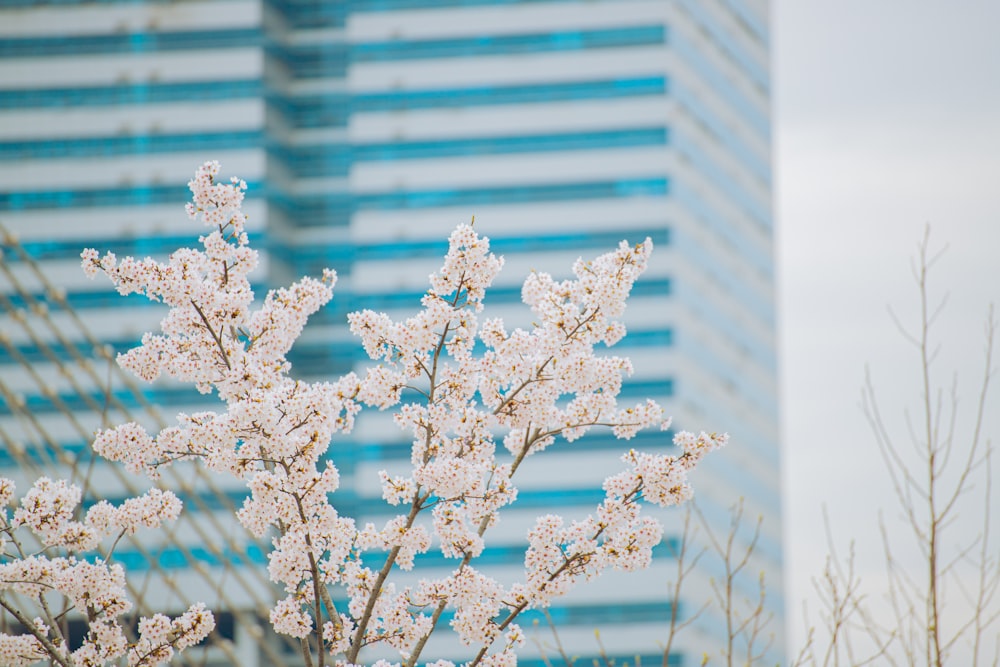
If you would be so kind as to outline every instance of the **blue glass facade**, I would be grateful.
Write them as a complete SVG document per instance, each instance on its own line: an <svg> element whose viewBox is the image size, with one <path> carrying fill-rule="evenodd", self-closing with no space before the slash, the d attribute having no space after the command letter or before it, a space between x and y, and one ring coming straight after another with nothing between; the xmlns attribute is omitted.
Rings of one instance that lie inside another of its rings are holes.
<svg viewBox="0 0 1000 667"><path fill-rule="evenodd" d="M297 3L269 4L283 19L272 37L296 42L296 49L272 49L281 77L269 82L269 113L289 131L268 156L290 183L270 200L273 261L280 275L332 264L347 283L296 352L299 369L341 368L343 358L363 366L348 340L326 359L321 338L337 337L347 310L365 306L403 315L412 311L443 246L435 238L475 213L477 225L508 258L528 256L531 266L560 272L554 258L598 254L621 240L651 236L665 258L634 293L639 312L621 349L644 365L627 397L653 396L667 404L682 428L724 428L733 433L741 453L712 463L702 495L701 510L716 526L728 526L728 507L741 496L767 519L755 551L768 578L778 647L782 636L780 499L775 368L767 15L759 4L679 2L673 11L660 2L515 2L394 0L344 3L341 14ZM408 442L388 427L371 426L364 431L378 434L352 442L349 470L360 479L355 508L372 521L388 519L363 475L409 457ZM574 515L588 511L598 498L579 490L586 473L573 473L572 454L551 464L564 472L547 490L523 488L521 498ZM573 642L599 626L607 637L641 625L645 640L629 635L627 657L661 640L652 617L628 617L609 611L603 618L560 615ZM642 588L664 584L663 572L604 596L605 609L643 608ZM570 451L612 462L622 443L594 435L592 444L574 443ZM516 282L505 282L488 296L488 304L509 309L520 299ZM700 626L706 650L721 640L719 618L709 616ZM312 29L335 26L343 42L308 45ZM756 575L736 585L749 598L755 597ZM395 261L414 266L415 280L392 271ZM663 448L663 440L648 436L638 445ZM701 568L707 578L723 574L706 562ZM569 600L567 613L583 602ZM317 242L330 232L330 246ZM737 539L751 539L746 526Z"/></svg>

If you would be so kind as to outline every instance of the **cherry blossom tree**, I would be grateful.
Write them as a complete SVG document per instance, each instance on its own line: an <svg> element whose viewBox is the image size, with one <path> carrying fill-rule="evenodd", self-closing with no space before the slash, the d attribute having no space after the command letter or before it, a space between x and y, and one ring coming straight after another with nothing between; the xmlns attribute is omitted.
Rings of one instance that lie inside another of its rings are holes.
<svg viewBox="0 0 1000 667"><path fill-rule="evenodd" d="M333 298L334 271L269 292L256 310L248 275L258 264L258 253L250 247L241 208L246 183L217 181L218 163L205 163L189 185L194 197L187 214L209 227L198 249L179 249L164 263L84 250L83 267L90 277L103 272L122 294L139 293L170 306L159 333L145 333L140 346L118 357L121 365L149 382L164 374L215 395L225 406L220 411L178 415L177 424L152 435L133 422L97 433L94 451L155 479L162 467L187 458L244 480L250 492L237 517L252 535L273 537L267 572L285 593L270 610L275 631L299 639L305 665L358 664L365 646L387 645L398 651L401 665L414 666L447 609L454 611L450 627L475 655L468 667L513 665L524 636L517 621L524 610L545 607L578 584L610 568L634 570L648 565L663 528L641 512L640 499L667 507L691 497L687 474L707 452L725 444L727 435L678 433L672 454L626 452L623 470L604 481L605 499L590 516L569 523L552 514L539 517L527 536L524 580L506 587L475 567L489 530L517 496L515 476L526 460L558 441L571 442L600 426L627 440L646 427L668 428L670 421L654 401L621 407L616 399L632 366L627 358L597 354L594 348L614 346L627 333L620 319L633 284L646 267L653 246L649 239L573 265L573 280L557 281L544 272L528 275L521 293L537 324L508 332L501 319L482 319L485 295L504 262L470 225L459 226L450 236L442 268L432 275L418 314L399 323L369 309L349 315L350 327L375 365L328 382L309 383L292 378L286 355L311 315ZM412 437L411 473L401 476L380 473L384 500L402 511L383 525L359 525L329 502L341 483L331 439L352 430L358 412L364 407L393 411L395 423ZM393 575L414 568L414 556L433 550L456 563L450 575L401 587ZM367 567L361 555L380 551L381 568Z"/></svg>
<svg viewBox="0 0 1000 667"><path fill-rule="evenodd" d="M153 489L140 497L128 499L117 507L103 500L90 507L82 521L73 520L81 500L81 489L64 481L40 477L23 497L11 517L6 509L15 498L15 485L10 479L0 479L0 604L24 628L21 634L0 633L0 665L19 667L45 660L66 667L100 666L125 658L130 667L160 665L170 660L174 653L202 641L215 626L213 615L201 604L192 605L184 615L172 620L161 614L139 620L137 640L128 642L121 617L133 608L125 592L125 574L121 565L110 562L115 545L123 536L133 534L141 527L156 528L165 520L175 519L181 511L181 502L172 492ZM60 620L71 610L84 615L90 628L80 647L72 651ZM114 537L109 547L102 550L102 541ZM54 550L66 555L53 556Z"/></svg>

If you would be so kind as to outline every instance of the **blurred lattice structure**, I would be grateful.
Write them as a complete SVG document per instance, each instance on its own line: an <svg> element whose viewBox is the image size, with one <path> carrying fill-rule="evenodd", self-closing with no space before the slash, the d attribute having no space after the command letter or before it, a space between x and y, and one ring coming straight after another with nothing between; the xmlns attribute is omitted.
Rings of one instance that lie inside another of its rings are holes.
<svg viewBox="0 0 1000 667"><path fill-rule="evenodd" d="M141 385L117 366L115 346L91 324L108 316L99 310L86 320L73 306L63 283L11 231L0 226L0 475L13 478L22 493L39 477L67 478L84 489L84 508L100 499L118 500L145 492L151 482L93 455L90 446L95 430L135 420L153 433L167 425L175 412L213 409L194 389L159 381L152 385ZM237 481L216 476L191 463L166 468L158 485L173 490L186 504L180 519L156 531L146 531L121 540L114 557L126 567L135 617L159 612L178 613L196 601L206 602L216 615L217 627L202 649L192 649L175 659L177 664L252 666L298 664L298 647L277 638L268 628L268 599L273 599L266 569L266 546L254 540L235 520L234 513L245 495ZM71 635L79 637L85 631L82 619L68 618Z"/></svg>

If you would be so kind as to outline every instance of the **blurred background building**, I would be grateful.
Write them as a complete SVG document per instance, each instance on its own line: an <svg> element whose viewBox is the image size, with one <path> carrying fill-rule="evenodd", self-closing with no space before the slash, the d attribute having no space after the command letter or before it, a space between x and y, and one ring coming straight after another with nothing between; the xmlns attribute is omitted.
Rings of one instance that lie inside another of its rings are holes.
<svg viewBox="0 0 1000 667"><path fill-rule="evenodd" d="M486 304L511 324L528 324L518 286L532 267L565 276L574 259L607 252L622 239L655 241L654 262L635 290L626 318L630 333L615 352L631 356L637 369L622 397L659 399L681 429L730 431L732 446L707 461L693 479L701 513L725 548L732 507L743 497L745 518L734 535L734 564L754 539L755 520L763 518L750 561L734 582L734 611L745 616L758 601L760 572L766 575L765 613L775 616L757 639L760 647L775 635L764 665L784 658L784 631L774 295L768 3L764 0L191 0L165 2L0 0L0 223L6 231L0 286L0 472L27 480L56 465L113 497L145 483L86 455L92 429L134 417L153 425L205 406L191 387L128 385L108 359L156 326L164 311L138 297L121 298L104 282L82 280L78 256L84 245L123 254L163 256L196 235L182 211L191 174L207 158L248 181L252 236L268 258L257 280L262 290L332 266L342 276L334 302L315 317L292 354L295 374L306 379L329 377L364 365L362 350L345 329L345 313L364 307L403 317L414 312L453 226L471 220L508 262ZM182 468L170 483L182 485L188 512L173 534L143 539L121 550L121 560L140 576L134 590L152 608L201 598L225 612L209 658L221 664L293 664L297 654L270 638L259 620L269 595L263 545L252 543L230 516L243 494L232 482ZM670 588L684 512L663 513L669 529L656 566L641 575L606 575L550 610L562 643L573 656L597 656L596 627L610 657L660 664L670 616ZM570 518L588 513L602 499L600 485L626 447L663 451L671 445L661 432L625 444L599 433L541 456L519 481L520 499L497 529L482 559L500 579L512 580L521 568L523 534L534 516L554 509ZM375 472L407 465L408 441L384 413L362 418L352 439L330 449L345 479L338 507L363 521L387 519ZM671 664L695 665L727 645L726 622L718 606L705 610L674 642ZM693 616L727 575L720 559L707 553L685 582L681 616ZM461 658L459 646L446 640L425 657ZM454 564L428 554L419 564L443 573ZM528 645L521 663L538 663L539 646ZM689 556L708 543L703 527ZM543 619L538 638L552 643Z"/></svg>

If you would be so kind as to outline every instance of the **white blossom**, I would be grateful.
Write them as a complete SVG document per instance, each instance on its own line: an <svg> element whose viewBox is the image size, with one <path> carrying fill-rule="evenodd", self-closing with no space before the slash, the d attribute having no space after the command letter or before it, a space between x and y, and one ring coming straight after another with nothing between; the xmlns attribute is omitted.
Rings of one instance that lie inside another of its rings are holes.
<svg viewBox="0 0 1000 667"><path fill-rule="evenodd" d="M158 333L145 333L139 346L119 357L120 365L146 381L164 374L219 398L221 411L178 416L177 423L152 436L136 423L98 432L94 451L155 478L162 467L186 458L245 481L249 495L236 515L253 536L273 538L267 573L286 593L271 609L270 620L277 633L312 639L344 665L355 664L361 645L386 644L406 660L433 630L432 615L450 607L452 628L464 644L479 648L482 666L512 667L525 637L515 619L525 608L542 607L608 568L631 570L647 566L663 531L657 522L641 514L640 501L676 505L692 495L686 476L707 452L726 443L726 436L677 434L678 454L625 453L627 468L604 481L605 499L590 516L568 524L555 514L539 517L527 536L524 580L506 588L474 567L491 529L517 497L516 474L527 459L553 446L566 447L596 427L627 440L648 427L668 428L670 421L654 400L623 407L617 397L633 368L629 359L602 354L627 334L620 320L633 285L648 265L653 243L621 244L610 253L573 263L574 279L559 281L540 271L527 276L520 294L536 320L531 327L508 330L501 319L482 316L490 287L504 263L472 225L459 225L449 237L447 252L413 316L398 321L368 309L348 315L349 326L373 364L331 382L307 383L293 379L286 356L311 315L332 300L337 275L330 271L269 292L257 306L248 277L259 261L245 231L244 181L218 182L219 164L209 161L195 173L187 213L210 229L200 237L201 249L180 249L163 262L82 251L85 274L105 273L121 294L141 293L170 307ZM350 432L362 406L392 411L394 423L412 440L410 472L379 472L382 499L402 510L379 527L371 523L359 528L330 503L340 486L335 437ZM81 523L71 519L80 494L65 484L40 480L15 512L14 524L30 528L47 543L76 547L177 517L181 503L169 492L156 490L116 507L97 502ZM119 593L124 575L118 566L32 557L0 565L12 589L34 594L43 581L61 577L59 590L78 605L84 579L116 611L129 605ZM129 664L158 664L205 634L211 617L201 606L172 621L158 615L140 622L138 643L129 648ZM418 555L434 549L457 563L452 575L399 589L392 574L415 567ZM110 626L99 630L107 636L81 648L92 662L120 643ZM40 651L30 639L0 637L0 650ZM9 503L15 490L9 480L0 480L0 506ZM335 597L324 595L337 585L344 591ZM441 660L432 667L455 667Z"/></svg>

